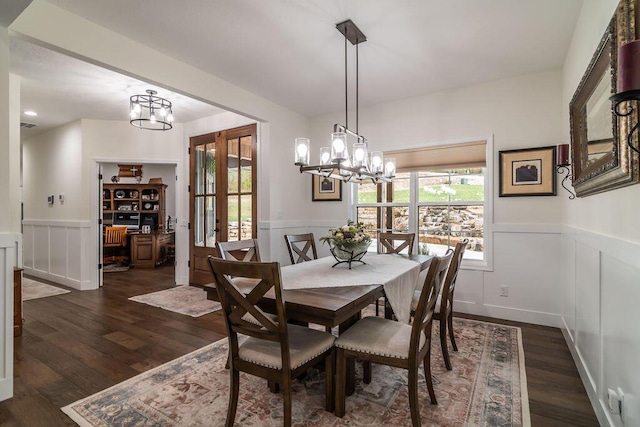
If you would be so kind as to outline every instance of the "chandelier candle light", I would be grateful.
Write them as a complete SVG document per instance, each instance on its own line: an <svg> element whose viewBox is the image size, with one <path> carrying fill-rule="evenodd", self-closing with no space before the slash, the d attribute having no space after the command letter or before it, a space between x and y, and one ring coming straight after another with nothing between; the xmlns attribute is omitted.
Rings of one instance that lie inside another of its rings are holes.
<svg viewBox="0 0 640 427"><path fill-rule="evenodd" d="M172 129L172 124L174 120L172 109L172 103L166 99L156 96L157 92L153 90L146 90L147 95L134 95L130 97L130 124L141 129L158 130L168 130Z"/></svg>
<svg viewBox="0 0 640 427"><path fill-rule="evenodd" d="M299 167L301 173L305 172L332 178L347 182L365 182L370 181L376 184L390 182L395 175L396 169L396 162L394 158L384 159L382 152L376 151L369 154L366 138L358 133L358 44L366 41L366 37L350 19L335 26L345 38L345 125L335 124L331 138L331 147L320 147L319 165L310 165L310 140L306 138L296 138L294 147L295 159L294 164ZM356 131L348 129L347 46L347 40L356 47ZM349 156L348 135L355 137L357 141L352 145L351 157Z"/></svg>

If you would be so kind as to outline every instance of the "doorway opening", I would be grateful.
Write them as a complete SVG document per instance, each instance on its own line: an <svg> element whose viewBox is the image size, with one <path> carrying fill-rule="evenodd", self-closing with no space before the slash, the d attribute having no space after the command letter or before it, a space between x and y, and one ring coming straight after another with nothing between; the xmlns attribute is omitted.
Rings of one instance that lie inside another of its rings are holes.
<svg viewBox="0 0 640 427"><path fill-rule="evenodd" d="M99 259L99 286L108 285L110 281L119 281L125 279L135 286L138 279L142 279L158 273L155 269L162 269L162 276L172 275L175 283L176 238L177 198L176 196L177 168L176 163L156 163L128 161L100 162L98 166L101 178L99 192L100 213L99 242L101 241Z"/></svg>

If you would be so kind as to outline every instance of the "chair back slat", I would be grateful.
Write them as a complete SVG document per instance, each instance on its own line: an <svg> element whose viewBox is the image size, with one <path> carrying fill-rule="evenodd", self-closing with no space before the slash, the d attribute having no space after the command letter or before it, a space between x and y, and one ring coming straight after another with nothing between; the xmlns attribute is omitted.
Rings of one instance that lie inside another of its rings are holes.
<svg viewBox="0 0 640 427"><path fill-rule="evenodd" d="M410 356L417 356L419 350L419 343L421 334L423 331L429 340L431 333L431 327L433 319L437 297L439 293L452 258L453 254L453 250L448 250L444 256L436 257L431 261L421 290L420 297L416 310L411 333Z"/></svg>
<svg viewBox="0 0 640 427"><path fill-rule="evenodd" d="M262 339L281 343L283 358L288 358L288 340L285 309L282 297L280 268L278 262L265 263L225 260L209 256L208 260L214 279L224 314L228 333L231 339L231 355L237 355L237 333ZM274 322L258 305L263 296L273 289L275 295L277 316L278 320ZM255 286L246 294L237 287L234 281L239 279L255 279ZM242 317L247 313L254 317L260 324L259 325L249 322Z"/></svg>
<svg viewBox="0 0 640 427"><path fill-rule="evenodd" d="M127 227L106 227L105 230L104 245L120 246L126 246L127 238Z"/></svg>
<svg viewBox="0 0 640 427"><path fill-rule="evenodd" d="M399 233L381 232L378 237L379 245L379 253L400 253L407 248L407 252L410 256L413 252L413 243L415 239L415 233ZM396 242L401 242L397 247Z"/></svg>
<svg viewBox="0 0 640 427"><path fill-rule="evenodd" d="M451 309L453 301L454 291L458 274L464 253L469 241L467 238L462 241L457 243L454 250L451 262L444 281L441 294L442 293L440 309L440 313L445 313Z"/></svg>
<svg viewBox="0 0 640 427"><path fill-rule="evenodd" d="M247 239L245 240L222 242L218 242L217 245L220 257L225 260L248 262L261 262L258 246L258 243L256 239Z"/></svg>
<svg viewBox="0 0 640 427"><path fill-rule="evenodd" d="M317 252L313 233L307 233L303 234L285 235L284 237L292 264L294 264L312 260L313 259L317 259Z"/></svg>

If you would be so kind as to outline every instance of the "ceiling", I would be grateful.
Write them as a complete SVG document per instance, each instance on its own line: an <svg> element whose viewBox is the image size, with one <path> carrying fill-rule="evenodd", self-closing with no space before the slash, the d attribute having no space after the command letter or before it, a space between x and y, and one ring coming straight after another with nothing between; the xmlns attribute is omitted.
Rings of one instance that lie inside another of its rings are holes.
<svg viewBox="0 0 640 427"><path fill-rule="evenodd" d="M46 0L51 3L304 115L310 116L344 110L344 37L334 28L337 23L351 18L367 37L367 41L359 45L359 101L361 106L403 99L428 93L562 67L583 0L305 0L190 0L186 2L171 0L136 1L126 0ZM41 109L36 119L22 118L43 127L62 124L80 117L126 120L128 97L150 87L146 84L15 39L11 43L11 71L24 77L21 93L24 108ZM214 107L152 87L174 102L176 122L187 121L219 111ZM349 64L353 63L354 49L349 45Z"/></svg>

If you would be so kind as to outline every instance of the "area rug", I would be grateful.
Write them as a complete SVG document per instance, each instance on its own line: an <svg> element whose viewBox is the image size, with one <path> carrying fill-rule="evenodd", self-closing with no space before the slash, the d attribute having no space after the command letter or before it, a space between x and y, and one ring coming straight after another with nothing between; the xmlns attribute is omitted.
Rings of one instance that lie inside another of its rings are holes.
<svg viewBox="0 0 640 427"><path fill-rule="evenodd" d="M521 333L519 328L463 319L454 319L459 352L451 352L452 372L445 369L438 341L433 343L432 372L438 405L430 405L422 369L419 387L420 414L423 425L454 426L529 426L530 422ZM224 425L228 403L229 371L224 369L227 356L227 340L223 339L61 409L81 426L213 426ZM371 384L362 384L361 364L356 362L356 393L346 399L346 416L341 419L324 410L324 372L311 369L304 379L293 383L293 424L301 426L411 426L406 371L373 364ZM270 393L265 380L241 373L239 401L235 426L282 426L282 395Z"/></svg>
<svg viewBox="0 0 640 427"><path fill-rule="evenodd" d="M103 265L103 271L104 273L123 272L130 270L130 266L117 263L113 263L115 264L107 264Z"/></svg>
<svg viewBox="0 0 640 427"><path fill-rule="evenodd" d="M129 298L131 300L193 317L199 317L203 315L211 313L221 308L220 303L213 301L207 300L207 294L203 289L189 286L177 286L172 288L160 291Z"/></svg>
<svg viewBox="0 0 640 427"><path fill-rule="evenodd" d="M22 301L26 301L41 298L70 293L70 291L35 280L28 278L24 277L22 280Z"/></svg>

